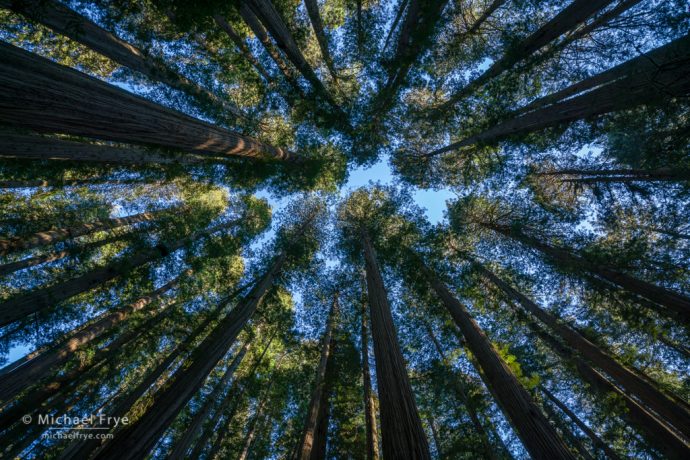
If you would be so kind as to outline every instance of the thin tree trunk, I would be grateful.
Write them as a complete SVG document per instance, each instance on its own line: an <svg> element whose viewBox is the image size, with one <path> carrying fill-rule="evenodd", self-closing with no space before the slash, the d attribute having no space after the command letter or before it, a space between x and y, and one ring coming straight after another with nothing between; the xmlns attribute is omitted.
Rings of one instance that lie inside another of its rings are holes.
<svg viewBox="0 0 690 460"><path fill-rule="evenodd" d="M270 85L273 83L273 79L267 71L254 55L240 36L228 22L221 15L214 15L213 18L215 22L230 38L240 51L246 60L247 59L261 76L265 79L266 83Z"/></svg>
<svg viewBox="0 0 690 460"><path fill-rule="evenodd" d="M614 460L620 460L620 458L601 438L561 401L557 398L547 389L543 386L540 386L541 390L547 397L550 400L574 422L578 427L578 428L588 436L594 445L595 449L602 450L609 459Z"/></svg>
<svg viewBox="0 0 690 460"><path fill-rule="evenodd" d="M325 33L323 24L319 10L317 0L304 0L310 21L319 45L321 52L321 54L324 60L333 80L337 82L337 76L332 57L329 50L328 39Z"/></svg>
<svg viewBox="0 0 690 460"><path fill-rule="evenodd" d="M62 140L58 138L33 135L3 133L0 137L0 158L61 161L91 162L113 164L194 164L210 160L209 158L192 154L178 155L157 153L152 150L133 147L116 147L83 142L74 142Z"/></svg>
<svg viewBox="0 0 690 460"><path fill-rule="evenodd" d="M331 362L334 351L334 331L335 323L338 312L338 293L335 293L321 345L321 354L313 390L304 425L297 456L298 460L319 460L319 449L315 449L314 446L325 446L325 439L317 439L318 429L322 422L321 418L328 413L328 408L321 405L328 406L329 401L327 380L327 372L328 366L334 366Z"/></svg>
<svg viewBox="0 0 690 460"><path fill-rule="evenodd" d="M190 366L180 370L171 378L172 382L161 394L157 394L153 406L138 420L119 432L106 445L99 455L100 459L137 459L144 458L180 411L202 385L209 373L232 345L241 330L252 316L281 270L286 258L286 254L282 253L275 258L270 267L238 305L222 320L197 348L193 354Z"/></svg>
<svg viewBox="0 0 690 460"><path fill-rule="evenodd" d="M168 460L180 460L186 458L187 451L199 432L204 422L210 415L217 398L222 394L233 376L235 371L243 359L250 346L250 341L247 340L227 368L223 376L217 384L214 389L207 397L203 406L188 424L182 436L175 444L174 448L168 456Z"/></svg>
<svg viewBox="0 0 690 460"><path fill-rule="evenodd" d="M431 285L457 324L466 340L467 346L471 351L490 385L500 407L512 424L528 452L536 459L575 459L531 397L496 351L491 343L463 305L455 298L444 283L419 260L421 269Z"/></svg>
<svg viewBox="0 0 690 460"><path fill-rule="evenodd" d="M552 332L581 355L585 359L603 371L629 394L635 397L649 408L664 418L679 431L690 439L690 413L687 405L678 398L672 400L651 383L648 377L639 375L620 363L573 329L539 306L475 260L471 260L476 269L488 280L504 292L506 296L517 303L547 326Z"/></svg>
<svg viewBox="0 0 690 460"><path fill-rule="evenodd" d="M235 225L238 221L230 221L205 230L196 232L192 235L178 240L169 244L159 244L152 248L147 248L121 260L116 260L103 267L97 268L77 277L16 296L0 304L0 326L6 325L53 306L82 292L86 292L111 280L126 274L139 267L159 259L163 258L188 244L222 229Z"/></svg>
<svg viewBox="0 0 690 460"><path fill-rule="evenodd" d="M604 280L625 290L666 308L671 315L675 314L686 323L690 323L690 298L667 289L636 278L604 266L594 264L581 257L563 248L552 246L533 237L507 226L483 223L482 225L539 251L546 255L555 265L575 269L579 272L587 272L600 279Z"/></svg>
<svg viewBox="0 0 690 460"><path fill-rule="evenodd" d="M75 238L97 232L111 230L123 226L152 221L164 211L146 212L125 217L108 219L67 227L44 231L29 235L0 240L0 256L4 256L12 253L54 244L69 239Z"/></svg>
<svg viewBox="0 0 690 460"><path fill-rule="evenodd" d="M479 143L494 143L511 136L524 134L567 123L637 106L648 103L655 103L673 97L681 97L690 93L690 82L685 76L690 70L690 35L686 35L645 55L628 62L622 77L579 95L493 125L484 131L422 155L427 157L441 154Z"/></svg>
<svg viewBox="0 0 690 460"><path fill-rule="evenodd" d="M235 118L249 119L241 110L198 85L158 59L124 41L83 16L56 1L50 0L0 0L0 7L10 9L51 29L56 32L80 43L115 62L142 74L155 82L161 82L190 96L199 104L201 108L212 115L229 113Z"/></svg>
<svg viewBox="0 0 690 460"><path fill-rule="evenodd" d="M506 0L494 0L484 11L472 24L471 27L463 34L466 36L472 35L476 33L479 29L493 13L506 3Z"/></svg>
<svg viewBox="0 0 690 460"><path fill-rule="evenodd" d="M104 180L100 178L92 178L88 179L74 179L52 180L0 180L0 189L34 188L35 187L65 187L91 185L123 185L144 183L145 179Z"/></svg>
<svg viewBox="0 0 690 460"><path fill-rule="evenodd" d="M564 169L535 174L538 176L559 176L561 181L565 182L584 183L609 182L625 182L640 181L644 182L659 181L690 181L690 171L683 169L674 170L670 168L661 168L653 170L627 169L597 170Z"/></svg>
<svg viewBox="0 0 690 460"><path fill-rule="evenodd" d="M70 256L87 252L91 250L114 242L123 239L124 235L117 235L112 237L103 239L98 241L81 245L76 245L60 251L51 252L13 262L0 265L0 276L5 276L24 269L62 259Z"/></svg>
<svg viewBox="0 0 690 460"><path fill-rule="evenodd" d="M427 418L427 422L431 430L437 457L439 459L443 459L444 457L441 447L441 445L433 416L428 414Z"/></svg>
<svg viewBox="0 0 690 460"><path fill-rule="evenodd" d="M390 40L400 21L407 7L409 0L401 0L401 1L393 21L384 42L384 45L380 53L384 55L387 48Z"/></svg>
<svg viewBox="0 0 690 460"><path fill-rule="evenodd" d="M377 424L374 400L372 394L372 388L369 361L369 341L367 329L367 310L366 293L362 285L361 327L361 342L362 364L362 371L364 394L364 403L366 431L366 460L379 460L379 445Z"/></svg>
<svg viewBox="0 0 690 460"><path fill-rule="evenodd" d="M366 276L376 364L376 372L379 389L382 442L384 457L396 459L430 459L428 444L419 416L406 369L406 365L400 350L395 328L375 251L367 231L362 227L361 234L366 270Z"/></svg>
<svg viewBox="0 0 690 460"><path fill-rule="evenodd" d="M613 2L613 0L572 0L574 1L553 18L536 31L521 41L502 57L496 61L478 77L450 97L448 101L441 105L438 110L445 111L475 90L512 67L517 63L527 58L540 49L576 27L593 15Z"/></svg>
<svg viewBox="0 0 690 460"><path fill-rule="evenodd" d="M200 155L233 156L287 160L296 157L288 151L262 143L252 138L213 125L154 103L109 84L6 43L1 42L0 50L0 121L16 126L32 129L36 131L69 134L127 143L138 143L170 148Z"/></svg>
<svg viewBox="0 0 690 460"><path fill-rule="evenodd" d="M573 447L579 454L583 460L595 460L595 459L584 446L580 438L578 438L570 427L556 412L549 404L542 403L542 407L544 411L553 424L558 428L562 435L567 441L569 446Z"/></svg>

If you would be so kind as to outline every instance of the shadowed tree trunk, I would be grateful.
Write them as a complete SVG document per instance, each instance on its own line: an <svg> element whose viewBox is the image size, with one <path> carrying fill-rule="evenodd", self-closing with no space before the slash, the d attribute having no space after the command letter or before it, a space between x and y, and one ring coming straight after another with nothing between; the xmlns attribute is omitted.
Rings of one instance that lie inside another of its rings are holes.
<svg viewBox="0 0 690 460"><path fill-rule="evenodd" d="M421 270L449 312L465 338L468 347L474 356L494 394L498 404L513 426L528 452L536 459L575 459L531 397L496 351L491 343L463 305L453 296L445 284L417 257Z"/></svg>
<svg viewBox="0 0 690 460"><path fill-rule="evenodd" d="M577 425L579 429L589 437L595 448L604 452L607 457L612 460L620 460L620 458L605 442L574 413L548 390L544 386L540 386L542 393L562 411Z"/></svg>
<svg viewBox="0 0 690 460"><path fill-rule="evenodd" d="M170 460L178 460L186 458L187 451L199 432L204 422L210 416L217 398L220 397L223 392L232 378L236 369L242 361L250 346L250 341L247 340L227 368L223 376L216 385L213 390L206 398L206 400L201 409L197 412L189 423L181 438L176 442L173 449L167 458Z"/></svg>
<svg viewBox="0 0 690 460"><path fill-rule="evenodd" d="M367 307L366 294L363 284L362 289L361 322L361 342L362 364L362 371L364 394L364 402L366 433L366 460L378 460L380 456L379 453L379 445L377 423L374 399L372 393L372 388L369 361L369 341L367 329Z"/></svg>
<svg viewBox="0 0 690 460"><path fill-rule="evenodd" d="M479 223L483 226L524 244L541 252L556 266L573 269L579 272L587 272L596 277L666 308L670 315L677 315L684 323L690 323L690 298L667 289L604 266L595 264L572 252L562 248L550 245L517 229L504 225L489 223Z"/></svg>
<svg viewBox="0 0 690 460"><path fill-rule="evenodd" d="M475 268L488 280L500 289L504 294L542 322L558 337L575 350L586 360L600 369L625 390L627 394L635 397L649 408L664 418L679 431L690 439L690 413L686 404L678 398L671 399L662 392L646 376L638 374L620 363L573 329L523 295L475 260L471 260Z"/></svg>
<svg viewBox="0 0 690 460"><path fill-rule="evenodd" d="M400 4L398 8L395 16L390 28L388 32L382 49L381 54L385 54L387 48L390 40L398 25L403 16L408 4L409 0L401 0Z"/></svg>
<svg viewBox="0 0 690 460"><path fill-rule="evenodd" d="M475 20L470 27L465 33L466 36L468 36L476 33L480 28L488 19L493 13L506 3L506 0L494 0L491 4L490 3L480 16L480 17Z"/></svg>
<svg viewBox="0 0 690 460"><path fill-rule="evenodd" d="M398 459L416 459L430 460L429 448L417 409L407 373L405 364L399 345L395 328L375 251L366 229L362 228L361 233L365 262L368 293L375 356L377 381L379 389L382 442L384 457Z"/></svg>
<svg viewBox="0 0 690 460"><path fill-rule="evenodd" d="M239 109L188 79L160 60L152 57L143 51L122 40L85 17L56 1L48 0L0 0L0 7L10 9L80 43L119 64L144 75L153 81L160 82L180 91L196 100L201 107L213 115L219 113L230 113L232 117L248 119Z"/></svg>
<svg viewBox="0 0 690 460"><path fill-rule="evenodd" d="M585 21L590 17L613 2L613 0L575 0L540 28L513 47L502 57L496 61L478 77L450 97L448 101L439 107L440 111L447 110L475 90L521 61L529 57L540 49L563 35Z"/></svg>
<svg viewBox="0 0 690 460"><path fill-rule="evenodd" d="M319 439L319 435L326 437L327 433L320 433L319 427L323 424L323 419L328 417L329 393L329 386L327 380L327 369L333 366L332 362L335 344L334 331L335 323L338 312L338 295L337 291L334 295L333 303L328 318L321 345L321 354L313 390L305 421L297 455L298 460L319 460L324 458L325 451L320 450L326 446L326 439Z"/></svg>
<svg viewBox="0 0 690 460"><path fill-rule="evenodd" d="M42 246L51 245L55 243L100 231L109 230L123 226L152 221L164 211L159 211L155 212L147 212L120 218L114 218L83 224L35 233L35 234L0 240L0 257L14 252L22 251Z"/></svg>
<svg viewBox="0 0 690 460"><path fill-rule="evenodd" d="M14 297L0 304L0 325L6 325L53 306L82 292L86 292L111 280L126 274L137 268L154 261L165 257L186 245L220 230L236 225L237 221L232 220L201 231L196 232L192 235L168 244L161 243L154 247L141 250L121 260L116 260L103 267L96 268L78 277L34 290Z"/></svg>
<svg viewBox="0 0 690 460"><path fill-rule="evenodd" d="M282 253L275 258L267 271L256 283L252 289L239 303L214 329L194 351L189 366L176 372L171 378L171 384L160 393L156 395L154 404L142 417L119 432L110 440L99 454L100 459L139 459L145 457L180 411L203 384L209 374L232 345L241 330L252 316L266 293L272 286L286 259L286 255Z"/></svg>
<svg viewBox="0 0 690 460"><path fill-rule="evenodd" d="M329 52L328 39L324 31L324 27L319 10L317 0L304 0L305 5L310 19L311 24L318 42L324 62L325 62L330 74L334 81L337 81L337 76L330 51Z"/></svg>
<svg viewBox="0 0 690 460"><path fill-rule="evenodd" d="M606 84L600 85L585 93L541 108L493 125L484 131L425 154L424 156L434 156L476 144L490 144L514 135L521 135L555 126L649 103L655 103L673 97L681 97L690 93L690 81L685 77L690 71L690 35L686 35L668 44L625 63L625 70L622 77L610 80Z"/></svg>
<svg viewBox="0 0 690 460"><path fill-rule="evenodd" d="M252 64L252 65L256 70L265 80L269 85L273 83L273 79L247 46L245 42L229 23L221 15L214 15L213 18L215 22L230 38L239 50L245 59Z"/></svg>
<svg viewBox="0 0 690 460"><path fill-rule="evenodd" d="M129 143L138 143L170 148L200 155L233 156L287 160L297 158L288 151L262 143L252 138L213 125L154 103L119 88L6 43L1 42L0 50L0 121L41 132L70 134L105 140Z"/></svg>
<svg viewBox="0 0 690 460"><path fill-rule="evenodd" d="M434 419L432 415L427 415L427 422L431 430L437 457L440 459L444 458L442 451L440 442L437 430Z"/></svg>
<svg viewBox="0 0 690 460"><path fill-rule="evenodd" d="M583 460L596 460L585 447L580 438L576 435L568 424L556 412L550 405L542 402L541 406L548 417L551 421L558 429L570 447L575 449Z"/></svg>

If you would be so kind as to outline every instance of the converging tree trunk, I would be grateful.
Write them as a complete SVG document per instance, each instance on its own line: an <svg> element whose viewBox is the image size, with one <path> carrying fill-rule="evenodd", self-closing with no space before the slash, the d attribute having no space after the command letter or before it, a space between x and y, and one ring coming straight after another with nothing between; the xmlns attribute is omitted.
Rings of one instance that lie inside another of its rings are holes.
<svg viewBox="0 0 690 460"><path fill-rule="evenodd" d="M129 143L138 143L170 148L200 155L233 156L286 160L297 158L288 151L262 143L252 138L216 126L154 103L109 84L6 43L2 41L0 48L0 121L41 132L70 134L105 140Z"/></svg>
<svg viewBox="0 0 690 460"><path fill-rule="evenodd" d="M305 5L310 19L311 24L320 47L321 54L332 77L334 81L337 81L337 76L335 68L328 44L328 40L320 14L317 0L304 0Z"/></svg>
<svg viewBox="0 0 690 460"><path fill-rule="evenodd" d="M365 426L366 430L366 460L378 460L380 456L379 453L379 446L377 422L371 379L369 361L369 341L367 329L367 308L366 293L362 285L361 325L361 343L362 365L362 373L364 393Z"/></svg>
<svg viewBox="0 0 690 460"><path fill-rule="evenodd" d="M376 366L376 372L381 404L380 409L383 453L385 458L425 460L431 460L427 441L418 412L407 373L405 363L399 345L395 328L375 251L367 231L363 228L361 232L361 239L365 259L366 275Z"/></svg>

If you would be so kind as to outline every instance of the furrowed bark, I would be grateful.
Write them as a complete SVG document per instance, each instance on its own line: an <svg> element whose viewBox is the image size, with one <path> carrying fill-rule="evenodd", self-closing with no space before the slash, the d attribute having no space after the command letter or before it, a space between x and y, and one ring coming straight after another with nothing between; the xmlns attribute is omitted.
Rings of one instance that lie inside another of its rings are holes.
<svg viewBox="0 0 690 460"><path fill-rule="evenodd" d="M377 381L379 388L381 425L383 453L385 458L406 459L431 459L425 433L422 426L407 373L404 359L400 350L395 328L375 251L367 231L363 227L361 234L366 270L366 277L376 364Z"/></svg>
<svg viewBox="0 0 690 460"><path fill-rule="evenodd" d="M236 337L255 311L266 293L272 286L286 259L285 253L276 257L268 270L236 307L229 313L195 350L189 366L176 372L170 385L157 396L153 406L138 420L116 434L105 446L99 454L100 459L139 459L145 457L180 411L203 384L210 372L235 341Z"/></svg>
<svg viewBox="0 0 690 460"><path fill-rule="evenodd" d="M99 139L128 143L137 143L169 148L199 155L232 156L285 160L297 158L288 151L262 143L252 138L216 126L154 103L109 84L6 43L2 42L0 46L0 121L41 132L70 134Z"/></svg>
<svg viewBox="0 0 690 460"><path fill-rule="evenodd" d="M0 0L0 7L9 9L49 28L56 32L80 43L119 64L144 75L153 81L161 82L190 96L209 112L208 107L212 108L211 115L229 113L235 118L241 118L251 121L242 111L177 72L171 67L119 38L78 13L56 1L48 0Z"/></svg>
<svg viewBox="0 0 690 460"><path fill-rule="evenodd" d="M575 458L549 423L530 395L519 382L508 366L501 358L489 340L465 308L452 294L446 285L419 259L421 270L457 324L466 340L467 347L471 350L478 364L485 375L499 406L506 415L531 456L536 459L571 459Z"/></svg>

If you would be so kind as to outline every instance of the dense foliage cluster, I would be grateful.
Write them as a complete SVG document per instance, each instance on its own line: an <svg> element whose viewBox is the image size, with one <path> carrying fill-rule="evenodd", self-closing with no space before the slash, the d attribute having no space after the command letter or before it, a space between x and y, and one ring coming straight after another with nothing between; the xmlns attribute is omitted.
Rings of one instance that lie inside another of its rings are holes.
<svg viewBox="0 0 690 460"><path fill-rule="evenodd" d="M197 459L551 459L690 458L690 8L686 0L253 0L191 2L183 0L0 0L0 458ZM444 217L432 222L419 192L436 201L448 196ZM394 179L384 183L371 174L369 186L353 188L353 176L388 170Z"/></svg>

